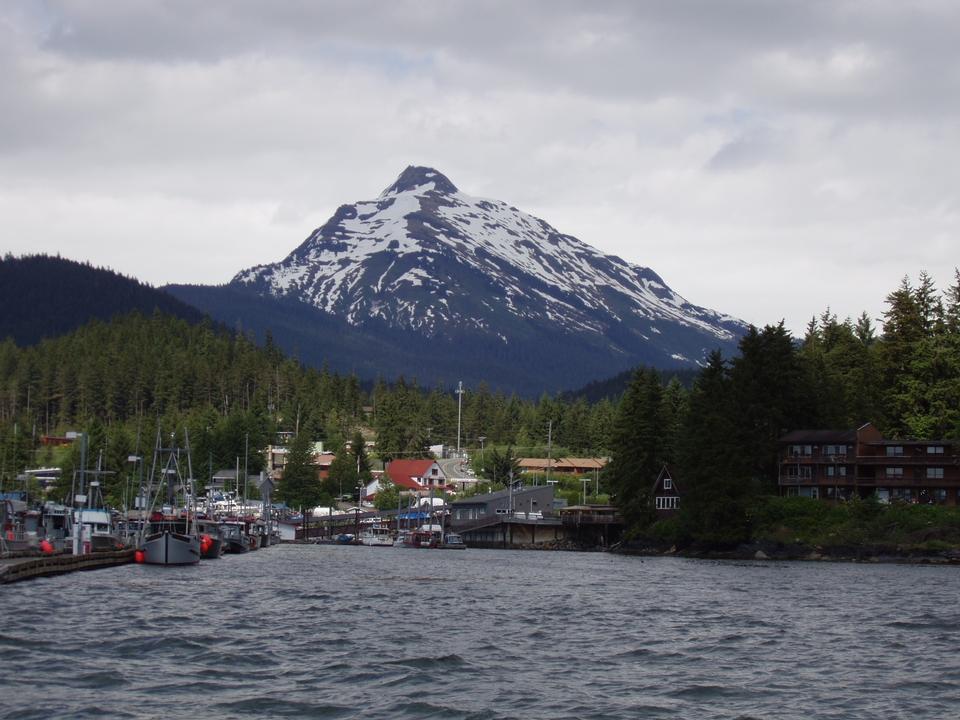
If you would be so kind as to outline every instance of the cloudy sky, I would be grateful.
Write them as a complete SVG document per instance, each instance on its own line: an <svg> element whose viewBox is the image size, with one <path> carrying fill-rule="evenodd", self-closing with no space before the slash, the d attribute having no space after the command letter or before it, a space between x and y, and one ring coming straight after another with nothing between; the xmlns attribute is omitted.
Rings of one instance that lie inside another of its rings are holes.
<svg viewBox="0 0 960 720"><path fill-rule="evenodd" d="M598 2L275 0L260 2L5 0L0 9L0 252L44 252L93 261L150 282L226 282L240 269L282 258L343 203L375 197L409 164L434 166L467 193L505 200L596 247L653 269L688 300L762 324L784 320L795 333L829 305L840 316L883 313L883 298L904 276L927 270L942 289L951 283L960 249L960 2L942 1L689 0Z"/></svg>

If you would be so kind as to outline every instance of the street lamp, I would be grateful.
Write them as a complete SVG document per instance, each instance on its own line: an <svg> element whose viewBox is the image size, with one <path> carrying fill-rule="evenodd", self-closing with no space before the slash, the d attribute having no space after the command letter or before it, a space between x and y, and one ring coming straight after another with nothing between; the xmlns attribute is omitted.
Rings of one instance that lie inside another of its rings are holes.
<svg viewBox="0 0 960 720"><path fill-rule="evenodd" d="M458 416L457 439L457 456L460 457L461 420L462 416L462 397L464 392L462 381L458 381L458 389L455 391L458 396Z"/></svg>
<svg viewBox="0 0 960 720"><path fill-rule="evenodd" d="M477 438L481 445L481 465L483 464L484 450L484 443L486 439L486 436L480 436Z"/></svg>

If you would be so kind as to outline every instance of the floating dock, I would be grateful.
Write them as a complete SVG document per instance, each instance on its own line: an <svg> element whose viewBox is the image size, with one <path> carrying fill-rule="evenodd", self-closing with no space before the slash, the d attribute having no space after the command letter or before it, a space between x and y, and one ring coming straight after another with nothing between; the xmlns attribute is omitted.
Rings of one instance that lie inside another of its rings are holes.
<svg viewBox="0 0 960 720"><path fill-rule="evenodd" d="M89 570L131 563L134 561L134 549L99 552L82 555L63 554L0 559L0 585L40 577L60 574L83 570Z"/></svg>

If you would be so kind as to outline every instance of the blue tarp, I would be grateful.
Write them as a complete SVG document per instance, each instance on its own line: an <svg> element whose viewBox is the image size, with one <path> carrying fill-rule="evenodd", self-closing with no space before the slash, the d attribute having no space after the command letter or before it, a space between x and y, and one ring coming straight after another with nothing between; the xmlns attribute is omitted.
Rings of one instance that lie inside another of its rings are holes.
<svg viewBox="0 0 960 720"><path fill-rule="evenodd" d="M410 520L425 520L429 518L429 513L419 511L417 512L410 512L402 513L397 516L399 519Z"/></svg>

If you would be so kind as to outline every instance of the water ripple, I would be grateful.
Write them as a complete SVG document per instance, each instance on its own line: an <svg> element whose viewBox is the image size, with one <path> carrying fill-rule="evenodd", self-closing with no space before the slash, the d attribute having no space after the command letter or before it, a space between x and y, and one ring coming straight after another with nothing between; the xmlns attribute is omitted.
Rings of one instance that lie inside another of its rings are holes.
<svg viewBox="0 0 960 720"><path fill-rule="evenodd" d="M676 558L635 559L608 555L467 550L461 553L327 546L284 546L187 568L131 566L38 580L0 589L4 621L0 636L0 718L97 717L145 718L166 717L438 718L463 720L673 718L705 719L954 717L960 704L960 613L956 601L960 587L956 568L927 566L693 561Z"/></svg>

